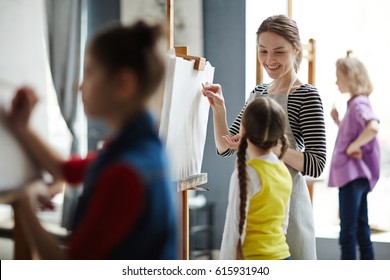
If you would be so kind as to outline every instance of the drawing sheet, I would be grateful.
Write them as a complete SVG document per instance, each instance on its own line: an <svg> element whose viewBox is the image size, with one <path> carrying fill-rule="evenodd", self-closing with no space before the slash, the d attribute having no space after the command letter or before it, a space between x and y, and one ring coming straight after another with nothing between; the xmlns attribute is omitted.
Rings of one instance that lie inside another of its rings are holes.
<svg viewBox="0 0 390 280"><path fill-rule="evenodd" d="M173 179L178 180L201 173L201 168L206 137L209 112L210 105L207 99L202 94L202 83L212 83L214 74L214 68L208 61L204 71L194 70L194 61L189 61L175 57L172 53L168 55L167 69L160 126L160 136L165 141L167 154L168 153Z"/></svg>
<svg viewBox="0 0 390 280"><path fill-rule="evenodd" d="M26 85L32 87L39 96L39 101L31 117L31 127L44 139L52 143L59 142L65 143L64 150L69 147L71 138L60 112L49 66L47 50L45 42L46 32L45 0L18 0L16 1L0 1L0 36L1 40L0 49L0 109L9 110L11 102L17 88ZM26 182L30 181L40 175L21 147L18 142L6 127L0 114L0 192L11 190L24 186Z"/></svg>

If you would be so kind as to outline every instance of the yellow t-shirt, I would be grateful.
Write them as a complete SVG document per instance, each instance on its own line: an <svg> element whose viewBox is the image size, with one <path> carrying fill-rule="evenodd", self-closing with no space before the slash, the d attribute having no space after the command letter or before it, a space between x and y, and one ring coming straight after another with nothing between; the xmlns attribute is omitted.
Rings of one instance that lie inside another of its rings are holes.
<svg viewBox="0 0 390 280"><path fill-rule="evenodd" d="M287 168L282 161L275 163L260 159L252 159L246 163L255 169L261 181L261 190L250 198L246 223L246 230L245 239L242 246L243 252L245 259L261 259L272 260L283 259L290 256L289 248L286 242L286 238L282 227L286 217L286 209L288 205L292 189L292 178Z"/></svg>

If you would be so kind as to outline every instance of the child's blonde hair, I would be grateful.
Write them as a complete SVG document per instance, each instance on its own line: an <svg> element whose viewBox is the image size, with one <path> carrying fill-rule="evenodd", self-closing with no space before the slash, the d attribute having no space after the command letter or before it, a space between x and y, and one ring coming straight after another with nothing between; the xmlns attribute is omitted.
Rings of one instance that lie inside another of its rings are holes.
<svg viewBox="0 0 390 280"><path fill-rule="evenodd" d="M369 77L368 72L365 66L361 61L356 58L351 56L352 51L348 49L346 57L338 59L336 63L337 69L347 76L348 80L348 88L350 93L354 95L364 95L368 96L373 92L373 87Z"/></svg>

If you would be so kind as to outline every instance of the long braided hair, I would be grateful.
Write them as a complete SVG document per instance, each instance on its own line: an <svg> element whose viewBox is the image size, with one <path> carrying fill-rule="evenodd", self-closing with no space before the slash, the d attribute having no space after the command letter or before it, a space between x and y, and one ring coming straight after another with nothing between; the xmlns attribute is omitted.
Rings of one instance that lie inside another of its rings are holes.
<svg viewBox="0 0 390 280"><path fill-rule="evenodd" d="M267 150L281 143L281 152L278 159L282 159L288 147L288 141L284 133L286 126L286 116L284 110L276 101L264 96L259 96L251 103L247 107L244 112L241 125L243 134L241 138L237 153L237 160L238 176L240 192L240 206L239 211L240 215L239 226L239 234L240 238L237 249L237 257L242 258L242 254L241 237L246 219L247 185L246 158L246 150L248 146L248 141L260 149Z"/></svg>

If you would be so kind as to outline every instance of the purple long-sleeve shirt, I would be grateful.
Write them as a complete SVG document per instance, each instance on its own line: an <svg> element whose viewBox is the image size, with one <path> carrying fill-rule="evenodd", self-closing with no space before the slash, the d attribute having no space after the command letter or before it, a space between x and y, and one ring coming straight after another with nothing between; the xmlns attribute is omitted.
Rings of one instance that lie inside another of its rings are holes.
<svg viewBox="0 0 390 280"><path fill-rule="evenodd" d="M347 111L339 126L339 130L335 145L335 146L331 163L328 186L332 186L341 187L355 179L360 178L367 178L369 182L370 188L372 190L379 179L380 167L380 151L377 137L362 147L362 159L352 159L346 155L346 150L350 143L354 141L364 129L367 123L372 120L378 120L372 110L371 105L367 96L361 95L348 100Z"/></svg>

